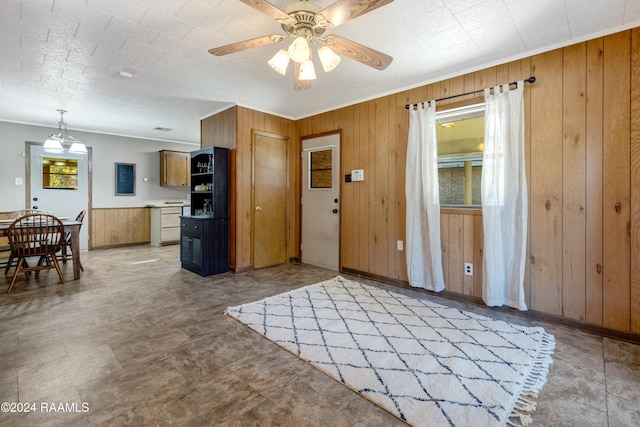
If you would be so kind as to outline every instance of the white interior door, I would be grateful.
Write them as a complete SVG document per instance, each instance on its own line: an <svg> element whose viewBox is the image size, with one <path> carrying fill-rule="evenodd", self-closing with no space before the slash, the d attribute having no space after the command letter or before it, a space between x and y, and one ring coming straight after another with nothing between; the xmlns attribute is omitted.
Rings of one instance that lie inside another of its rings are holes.
<svg viewBox="0 0 640 427"><path fill-rule="evenodd" d="M88 165L88 154L60 153L61 154L44 152L40 145L30 145L30 194L29 204L26 208L37 209L47 212L52 212L55 216L75 218L81 210L87 210L87 215L80 234L80 247L82 251L88 249L88 228L87 224L89 192ZM57 189L47 188L43 184L43 174L45 162L51 162L57 159L63 160L76 160L78 169L77 180L77 189Z"/></svg>
<svg viewBox="0 0 640 427"><path fill-rule="evenodd" d="M302 140L302 210L301 257L302 262L338 271L339 267L340 197L339 187L340 183L340 134L335 134Z"/></svg>

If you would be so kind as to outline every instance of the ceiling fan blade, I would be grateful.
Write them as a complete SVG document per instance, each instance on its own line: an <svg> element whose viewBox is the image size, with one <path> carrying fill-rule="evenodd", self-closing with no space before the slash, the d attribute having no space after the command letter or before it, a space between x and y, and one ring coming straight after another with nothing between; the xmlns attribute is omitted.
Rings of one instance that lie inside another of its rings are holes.
<svg viewBox="0 0 640 427"><path fill-rule="evenodd" d="M272 4L265 0L239 0L242 2L267 15L280 22L285 21L291 20L290 16L286 13Z"/></svg>
<svg viewBox="0 0 640 427"><path fill-rule="evenodd" d="M325 28L335 27L355 18L394 1L392 0L338 0L315 15L314 19L317 24Z"/></svg>
<svg viewBox="0 0 640 427"><path fill-rule="evenodd" d="M296 62L294 62L294 88L296 91L309 89L311 86L311 80L300 80L298 77L300 73L300 67L301 67L300 63Z"/></svg>
<svg viewBox="0 0 640 427"><path fill-rule="evenodd" d="M383 71L392 62L393 58L390 56L378 51L355 42L335 35L332 35L326 38L332 42L335 38L335 42L333 45L333 51L340 55L340 54L357 61L363 64Z"/></svg>
<svg viewBox="0 0 640 427"><path fill-rule="evenodd" d="M208 53L218 56L222 56L233 53L238 52L252 48L266 45L279 42L286 37L283 35L274 34L270 35L252 39L243 41L215 48L209 49Z"/></svg>

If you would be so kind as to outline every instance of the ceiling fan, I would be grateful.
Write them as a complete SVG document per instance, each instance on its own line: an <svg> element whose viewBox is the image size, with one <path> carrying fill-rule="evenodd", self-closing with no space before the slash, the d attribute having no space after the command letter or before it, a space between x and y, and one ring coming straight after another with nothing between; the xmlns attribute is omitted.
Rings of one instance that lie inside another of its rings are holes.
<svg viewBox="0 0 640 427"><path fill-rule="evenodd" d="M311 44L322 43L317 52L324 69L327 73L340 63L340 54L379 70L383 70L394 60L391 56L336 35L324 35L325 31L394 1L392 0L339 0L324 9L314 3L304 0L291 3L282 10L265 0L239 0L278 21L286 34L273 34L210 49L209 53L217 56L221 56L261 46L277 43L287 38L295 38L288 49L282 49L267 63L284 76L290 59L294 61L294 90L309 89L312 80L316 78L312 60Z"/></svg>

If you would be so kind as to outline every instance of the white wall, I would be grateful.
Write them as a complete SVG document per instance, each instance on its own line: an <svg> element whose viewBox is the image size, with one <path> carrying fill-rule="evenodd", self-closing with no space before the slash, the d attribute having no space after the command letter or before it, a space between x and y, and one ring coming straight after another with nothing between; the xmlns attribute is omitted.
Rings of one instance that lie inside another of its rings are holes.
<svg viewBox="0 0 640 427"><path fill-rule="evenodd" d="M165 149L188 152L199 149L199 145L175 143L73 131L68 130L72 136L82 139L87 146L92 148L93 167L92 208L135 207L142 207L148 204L169 201L187 201L189 188L168 188L159 186L159 151ZM52 128L0 122L0 212L6 212L25 208L25 185L15 185L15 178L21 178L26 184L24 151L26 142L43 142L49 134L57 132L57 128ZM136 196L115 196L115 162L136 164ZM144 182L142 178L149 178L149 182Z"/></svg>

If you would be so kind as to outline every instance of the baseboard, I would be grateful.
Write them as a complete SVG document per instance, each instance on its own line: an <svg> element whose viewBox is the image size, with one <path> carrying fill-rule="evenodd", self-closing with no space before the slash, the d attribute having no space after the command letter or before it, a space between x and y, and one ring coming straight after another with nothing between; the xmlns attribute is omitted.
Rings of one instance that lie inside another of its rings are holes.
<svg viewBox="0 0 640 427"><path fill-rule="evenodd" d="M542 321L569 327L600 336L612 338L637 344L640 344L640 334L615 330L601 326L583 323L576 320L570 319L564 317L532 310L522 311L508 307L490 307L485 304L481 298L449 291L435 292L429 291L424 289L411 287L407 281L393 279L383 276L343 267L341 272L355 276L373 280L403 288L415 290L439 297L473 304L490 310L502 312L529 319Z"/></svg>
<svg viewBox="0 0 640 427"><path fill-rule="evenodd" d="M116 248L120 248L130 246L135 246L150 245L150 244L149 240L145 242L135 242L116 244L111 245L93 246L92 245L91 250L111 249Z"/></svg>

